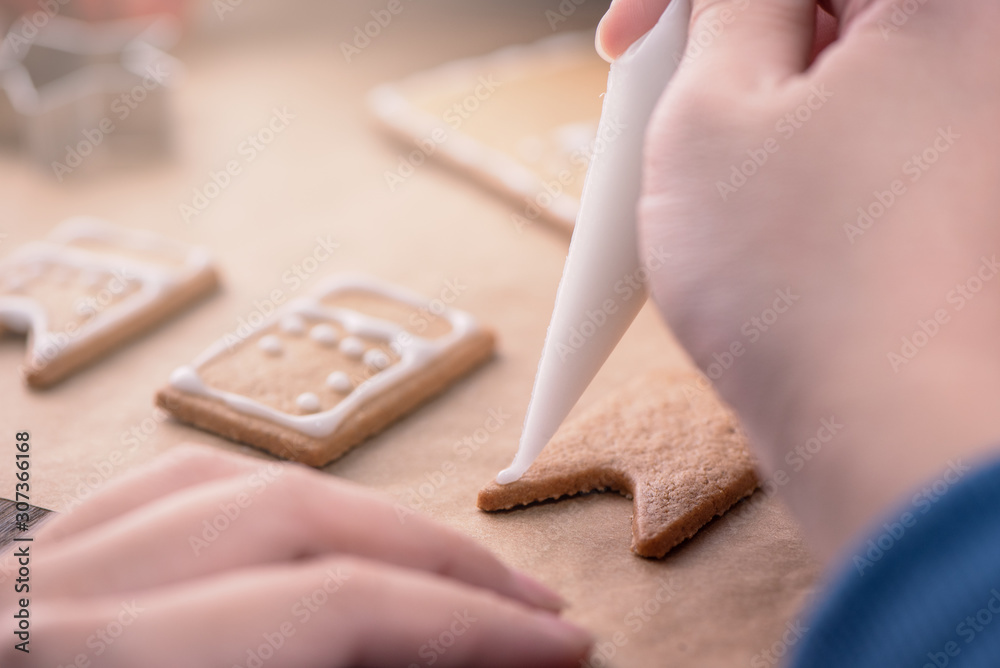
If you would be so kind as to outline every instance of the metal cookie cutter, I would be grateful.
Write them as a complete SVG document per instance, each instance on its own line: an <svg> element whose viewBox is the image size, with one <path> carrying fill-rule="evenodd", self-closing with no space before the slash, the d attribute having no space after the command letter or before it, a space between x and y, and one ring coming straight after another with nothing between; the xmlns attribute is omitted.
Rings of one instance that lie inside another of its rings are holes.
<svg viewBox="0 0 1000 668"><path fill-rule="evenodd" d="M0 136L10 144L18 145L60 181L79 168L89 168L126 155L161 154L169 149L171 135L170 92L183 72L180 62L165 52L179 40L180 26L175 18L166 16L93 23L52 15L39 26L23 17L13 24L0 47Z"/></svg>

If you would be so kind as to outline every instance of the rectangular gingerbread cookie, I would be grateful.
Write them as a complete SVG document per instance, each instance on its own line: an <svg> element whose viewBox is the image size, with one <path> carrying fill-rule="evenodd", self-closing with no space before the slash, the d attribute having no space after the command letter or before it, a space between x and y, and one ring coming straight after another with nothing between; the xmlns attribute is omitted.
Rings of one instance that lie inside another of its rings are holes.
<svg viewBox="0 0 1000 668"><path fill-rule="evenodd" d="M392 191L428 158L445 160L487 186L508 196L515 202L511 217L516 228L542 219L568 231L573 229L585 176L593 153L600 150L602 140L596 137L609 66L595 54L592 34L568 33L527 45L510 46L484 56L448 63L398 82L382 85L371 92L368 104L378 121L406 142L408 149L383 176Z"/></svg>
<svg viewBox="0 0 1000 668"><path fill-rule="evenodd" d="M292 301L250 331L228 335L208 348L190 365L178 368L157 396L157 404L179 419L221 436L263 449L278 456L316 466L325 465L424 402L493 354L494 336L470 315L368 277L342 275L326 279L310 296Z"/></svg>
<svg viewBox="0 0 1000 668"><path fill-rule="evenodd" d="M183 244L146 231L118 227L94 218L73 218L58 225L45 241L32 242L20 247L0 263L0 333L13 333L27 336L27 354L19 370L26 383L34 387L49 386L178 311L217 286L218 278L206 249Z"/></svg>

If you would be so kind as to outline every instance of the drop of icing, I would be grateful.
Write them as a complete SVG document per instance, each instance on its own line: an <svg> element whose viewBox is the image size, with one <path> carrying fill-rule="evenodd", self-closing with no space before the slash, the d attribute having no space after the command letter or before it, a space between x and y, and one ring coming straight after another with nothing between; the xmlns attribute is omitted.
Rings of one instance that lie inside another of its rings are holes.
<svg viewBox="0 0 1000 668"><path fill-rule="evenodd" d="M347 337L340 342L339 349L341 353L350 358L355 359L361 359L365 352L366 348L364 342L355 337Z"/></svg>
<svg viewBox="0 0 1000 668"><path fill-rule="evenodd" d="M383 351L376 348L373 348L364 353L363 360L368 367L378 371L382 370L389 366L390 360L388 356Z"/></svg>
<svg viewBox="0 0 1000 668"><path fill-rule="evenodd" d="M300 316L293 314L283 317L280 323L280 329L284 332L291 334L298 335L305 333L306 327L305 321Z"/></svg>
<svg viewBox="0 0 1000 668"><path fill-rule="evenodd" d="M340 393L348 393L352 391L353 387L352 383L348 375L342 371L336 371L329 374L326 380L326 385L331 389Z"/></svg>
<svg viewBox="0 0 1000 668"><path fill-rule="evenodd" d="M189 366L181 366L173 371L170 377L170 382L171 386L181 391L198 394L204 391L204 385L200 377L195 369Z"/></svg>
<svg viewBox="0 0 1000 668"><path fill-rule="evenodd" d="M267 335L258 340L257 344L260 349L269 355L275 356L280 355L283 351L283 347L279 337L272 335Z"/></svg>
<svg viewBox="0 0 1000 668"><path fill-rule="evenodd" d="M339 340L336 330L331 326L327 324L318 324L311 329L309 335L313 340L325 346L332 346L337 344Z"/></svg>
<svg viewBox="0 0 1000 668"><path fill-rule="evenodd" d="M321 408L320 398L315 394L310 392L306 392L299 395L296 399L296 404L303 412L312 413L318 412Z"/></svg>

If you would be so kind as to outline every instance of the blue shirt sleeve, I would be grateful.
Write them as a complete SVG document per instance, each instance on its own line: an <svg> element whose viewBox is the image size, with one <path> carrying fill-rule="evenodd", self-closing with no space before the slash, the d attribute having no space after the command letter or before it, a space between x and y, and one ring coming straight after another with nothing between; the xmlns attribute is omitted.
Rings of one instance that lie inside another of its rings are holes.
<svg viewBox="0 0 1000 668"><path fill-rule="evenodd" d="M858 545L814 612L792 661L793 668L911 668L1000 668L1000 461L975 470L959 461L952 461L939 478L916 492L906 505L887 517L880 528Z"/></svg>

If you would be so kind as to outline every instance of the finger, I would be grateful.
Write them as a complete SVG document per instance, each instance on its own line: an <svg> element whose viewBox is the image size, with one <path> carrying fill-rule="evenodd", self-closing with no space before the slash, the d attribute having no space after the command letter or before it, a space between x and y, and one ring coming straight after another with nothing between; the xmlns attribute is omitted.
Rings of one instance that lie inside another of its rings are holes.
<svg viewBox="0 0 1000 668"><path fill-rule="evenodd" d="M36 542L58 542L92 527L120 516L155 499L176 491L216 479L250 473L262 467L278 467L279 463L258 460L195 444L182 444L166 454L110 483L96 495L69 513L58 517L45 525L36 538Z"/></svg>
<svg viewBox="0 0 1000 668"><path fill-rule="evenodd" d="M48 551L44 561L47 572L43 586L61 595L78 596L107 592L121 592L159 586L233 569L333 553L347 553L441 574L540 607L558 609L563 602L551 590L508 568L477 543L408 511L404 513L366 490L316 472L289 466L273 476L257 471L248 476L220 479L185 489L80 534Z"/></svg>
<svg viewBox="0 0 1000 668"><path fill-rule="evenodd" d="M630 45L654 26L671 0L613 0L607 12L598 26L595 41L598 53L608 61L614 60L627 50Z"/></svg>
<svg viewBox="0 0 1000 668"><path fill-rule="evenodd" d="M102 650L100 665L106 668L259 665L269 661L287 668L326 668L341 666L435 665L440 666L578 666L592 642L588 634L548 613L533 610L483 591L435 576L363 560L336 558L240 571L122 599L105 598L98 602L34 602L33 619L38 641L37 665L72 665L77 655ZM100 645L101 631L114 626L117 632L112 643Z"/></svg>
<svg viewBox="0 0 1000 668"><path fill-rule="evenodd" d="M686 68L693 81L728 86L756 88L762 84L775 83L804 71L809 64L814 40L817 8L814 0L693 0L691 26L682 71Z"/></svg>

